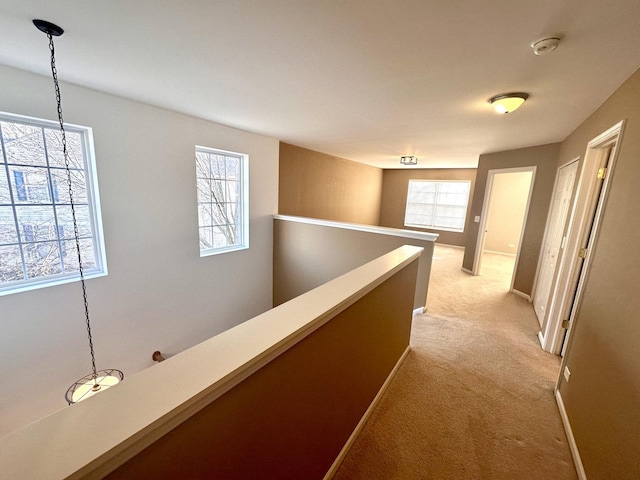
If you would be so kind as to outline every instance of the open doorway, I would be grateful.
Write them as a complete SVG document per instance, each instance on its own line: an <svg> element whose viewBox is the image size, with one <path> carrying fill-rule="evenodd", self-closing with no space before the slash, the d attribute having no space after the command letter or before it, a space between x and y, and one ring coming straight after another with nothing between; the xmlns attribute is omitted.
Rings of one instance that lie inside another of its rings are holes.
<svg viewBox="0 0 640 480"><path fill-rule="evenodd" d="M473 275L481 275L485 269L500 270L505 277L505 283L512 292L516 267L519 257L524 229L528 212L536 168L532 166L519 168L508 169L488 170L487 184L480 224L480 231L474 262Z"/></svg>

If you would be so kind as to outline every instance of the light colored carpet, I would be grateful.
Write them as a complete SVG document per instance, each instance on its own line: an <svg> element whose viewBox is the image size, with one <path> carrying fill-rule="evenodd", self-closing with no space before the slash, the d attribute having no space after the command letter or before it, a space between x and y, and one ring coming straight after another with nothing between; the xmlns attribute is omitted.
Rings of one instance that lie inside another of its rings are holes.
<svg viewBox="0 0 640 480"><path fill-rule="evenodd" d="M427 314L415 317L412 334L411 351L336 473L335 480L354 479L573 479L577 478L553 393L559 369L559 357L542 352L537 339L538 325L531 304L508 291L513 258L500 255L486 255L481 276L473 277L460 270L463 250L438 245L435 250L427 304Z"/></svg>

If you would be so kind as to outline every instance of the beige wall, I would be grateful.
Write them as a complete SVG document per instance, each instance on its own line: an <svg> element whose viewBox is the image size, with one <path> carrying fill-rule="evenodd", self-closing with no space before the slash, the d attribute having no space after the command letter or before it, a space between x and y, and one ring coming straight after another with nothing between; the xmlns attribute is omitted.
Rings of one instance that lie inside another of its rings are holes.
<svg viewBox="0 0 640 480"><path fill-rule="evenodd" d="M640 199L640 70L638 70L590 117L562 143L558 165L579 156L583 159L589 141L621 120L627 119L603 217L580 309L574 323L573 335L564 360L571 372L569 384L561 377L560 390L588 479L640 479L640 456L638 452L640 437L640 296L638 292L640 277L638 245L640 245L640 222L638 218Z"/></svg>
<svg viewBox="0 0 640 480"><path fill-rule="evenodd" d="M471 200L473 196L476 174L476 169L389 169L384 170L382 192L382 201L380 209L380 225L385 227L404 228L435 233L439 235L437 242L451 245L464 246L464 239L469 225ZM471 186L469 204L465 226L465 232L462 233L428 229L422 229L404 226L404 219L409 179L428 180L470 180Z"/></svg>
<svg viewBox="0 0 640 480"><path fill-rule="evenodd" d="M280 142L278 213L285 215L291 215L371 225L378 225L380 214L380 204L382 185L382 170L378 168Z"/></svg>
<svg viewBox="0 0 640 480"><path fill-rule="evenodd" d="M409 344L413 292L418 260L414 261L310 335L166 435L106 477L110 479L262 479L321 480L325 475L397 362Z"/></svg>
<svg viewBox="0 0 640 480"><path fill-rule="evenodd" d="M516 255L521 233L521 229L525 214L532 174L528 171L495 175L493 181L491 199L486 225L485 244L485 250Z"/></svg>
<svg viewBox="0 0 640 480"><path fill-rule="evenodd" d="M433 241L345 228L314 224L292 220L274 219L274 248L273 261L274 307L287 301L403 245L414 245L424 249L420 259L414 299L414 309L423 308L426 304L433 254Z"/></svg>
<svg viewBox="0 0 640 480"><path fill-rule="evenodd" d="M272 307L272 216L277 210L278 141L144 104L68 84L61 85L65 121L93 128L108 270L108 276L87 280L87 286L98 368L120 368L127 377L153 364L151 353L157 349L171 356ZM0 435L67 406L63 395L71 384L91 371L79 283L75 282L0 297L0 357ZM249 154L250 249L206 257L199 257L194 154L195 144ZM0 66L0 108L5 111L53 120L57 118L51 78Z"/></svg>
<svg viewBox="0 0 640 480"><path fill-rule="evenodd" d="M474 195L470 213L471 217L481 215L485 193L488 170L532 166L537 166L535 179L528 216L523 236L523 240L513 288L527 295L531 295L542 241L556 173L559 148L561 144L550 144L502 152L480 155ZM465 241L465 252L463 262L463 267L472 271L478 235L479 223L470 222Z"/></svg>

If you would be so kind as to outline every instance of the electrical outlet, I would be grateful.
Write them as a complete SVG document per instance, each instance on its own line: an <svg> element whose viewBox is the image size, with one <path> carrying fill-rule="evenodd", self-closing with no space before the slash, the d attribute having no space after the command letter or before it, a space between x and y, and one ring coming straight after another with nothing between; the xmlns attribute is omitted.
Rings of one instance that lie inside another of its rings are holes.
<svg viewBox="0 0 640 480"><path fill-rule="evenodd" d="M510 248L515 248L515 244L511 243L509 243L508 246Z"/></svg>
<svg viewBox="0 0 640 480"><path fill-rule="evenodd" d="M477 223L481 222L480 221L480 216L475 216L474 218L474 222Z"/></svg>
<svg viewBox="0 0 640 480"><path fill-rule="evenodd" d="M570 377L571 373L568 367L566 366L565 365L564 372L564 377L566 382L569 382Z"/></svg>

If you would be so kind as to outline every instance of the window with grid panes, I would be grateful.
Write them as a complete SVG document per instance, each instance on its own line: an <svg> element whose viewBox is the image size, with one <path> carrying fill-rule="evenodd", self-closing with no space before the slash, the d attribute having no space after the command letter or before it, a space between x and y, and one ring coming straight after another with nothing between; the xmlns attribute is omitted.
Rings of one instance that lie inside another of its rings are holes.
<svg viewBox="0 0 640 480"><path fill-rule="evenodd" d="M248 248L248 191L247 179L248 159L247 155L202 147L196 147L196 171L199 235L200 255L202 256Z"/></svg>
<svg viewBox="0 0 640 480"><path fill-rule="evenodd" d="M0 295L72 281L79 279L79 269L70 202L69 189L59 125L54 122L4 113L0 113ZM91 129L77 126L65 125L72 188L79 234L84 273L87 278L107 274L100 217Z"/></svg>
<svg viewBox="0 0 640 480"><path fill-rule="evenodd" d="M460 232L464 231L470 187L470 181L442 181L420 180L409 180L407 199L404 222L405 226Z"/></svg>

